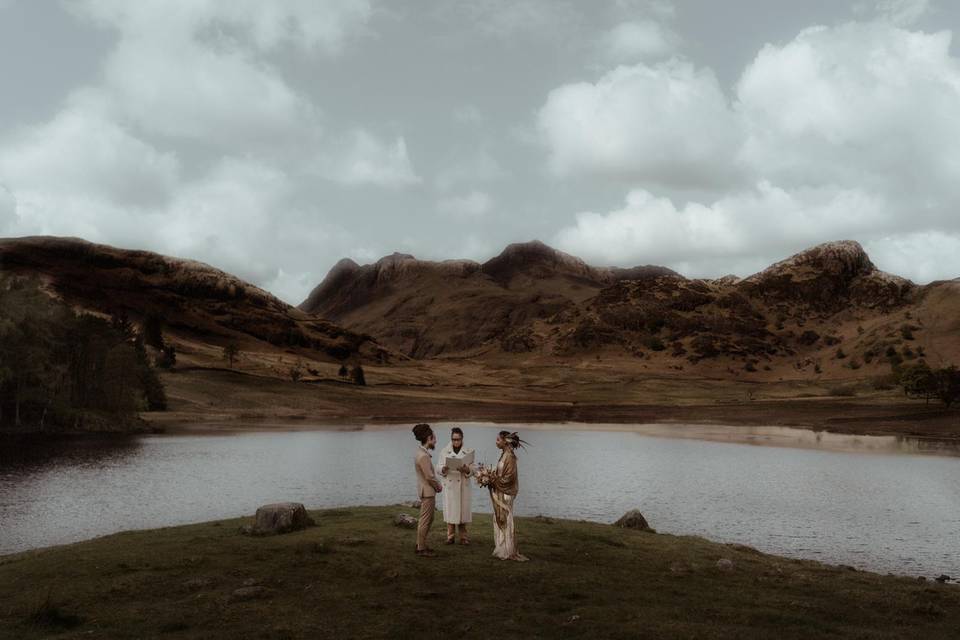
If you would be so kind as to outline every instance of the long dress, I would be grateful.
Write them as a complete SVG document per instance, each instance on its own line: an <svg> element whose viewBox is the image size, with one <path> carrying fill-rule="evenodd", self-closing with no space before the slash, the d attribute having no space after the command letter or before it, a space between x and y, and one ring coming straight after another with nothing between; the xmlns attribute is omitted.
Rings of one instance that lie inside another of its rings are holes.
<svg viewBox="0 0 960 640"><path fill-rule="evenodd" d="M519 488L517 461L515 453L508 447L503 452L494 471L491 475L491 481L489 487L494 513L494 520L493 524L495 547L493 555L498 558L505 560L528 561L527 557L519 554L514 523L514 506Z"/></svg>

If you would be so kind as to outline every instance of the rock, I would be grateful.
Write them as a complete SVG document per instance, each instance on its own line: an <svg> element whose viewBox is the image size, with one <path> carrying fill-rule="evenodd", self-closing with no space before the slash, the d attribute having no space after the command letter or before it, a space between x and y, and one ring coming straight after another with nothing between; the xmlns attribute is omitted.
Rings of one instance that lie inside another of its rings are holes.
<svg viewBox="0 0 960 640"><path fill-rule="evenodd" d="M411 529L416 529L418 524L418 520L410 515L403 513L395 515L393 522L394 526Z"/></svg>
<svg viewBox="0 0 960 640"><path fill-rule="evenodd" d="M615 522L615 526L622 528L632 529L646 531L652 531L645 518L639 510L634 509L629 511L623 516Z"/></svg>
<svg viewBox="0 0 960 640"><path fill-rule="evenodd" d="M303 503L277 503L263 506L257 509L254 525L249 531L250 534L258 536L280 534L304 529L315 524L313 520L308 516Z"/></svg>
<svg viewBox="0 0 960 640"><path fill-rule="evenodd" d="M272 591L262 586L247 586L235 590L227 597L228 602L239 602L269 598L272 594Z"/></svg>
<svg viewBox="0 0 960 640"><path fill-rule="evenodd" d="M716 566L718 570L726 572L732 572L734 568L734 564L732 560L725 558L723 558L717 561Z"/></svg>
<svg viewBox="0 0 960 640"><path fill-rule="evenodd" d="M200 578L195 578L187 580L183 583L184 588L191 591L198 591L214 585L214 580L210 578L202 577Z"/></svg>
<svg viewBox="0 0 960 640"><path fill-rule="evenodd" d="M949 575L943 574L942 574L936 578L935 577L935 581L942 584L951 581L952 579Z"/></svg>

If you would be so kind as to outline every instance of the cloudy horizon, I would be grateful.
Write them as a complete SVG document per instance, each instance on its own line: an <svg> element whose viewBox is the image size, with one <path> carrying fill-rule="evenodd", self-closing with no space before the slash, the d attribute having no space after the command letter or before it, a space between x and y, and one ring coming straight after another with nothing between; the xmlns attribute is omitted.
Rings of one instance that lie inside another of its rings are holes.
<svg viewBox="0 0 960 640"><path fill-rule="evenodd" d="M397 251L428 259L489 259L511 243L537 239L597 266L660 264L692 277L745 276L821 241L860 241L878 267L921 283L960 275L960 54L952 34L960 24L960 7L933 0L886 0L798 3L739 0L719 5L689 0L608 0L600 4L541 0L418 0L400 5L366 0L260 2L256 0L46 0L0 0L0 69L5 80L5 100L0 101L0 236L60 235L200 260L250 281L297 305L341 257L367 263Z"/></svg>

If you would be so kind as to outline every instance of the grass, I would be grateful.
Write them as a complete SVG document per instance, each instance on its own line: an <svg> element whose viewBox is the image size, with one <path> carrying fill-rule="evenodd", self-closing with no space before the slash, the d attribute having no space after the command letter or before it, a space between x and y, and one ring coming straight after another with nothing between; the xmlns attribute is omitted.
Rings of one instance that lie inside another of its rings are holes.
<svg viewBox="0 0 960 640"><path fill-rule="evenodd" d="M520 549L533 560L525 564L491 559L492 535L489 515L475 515L472 547L442 546L441 521L434 524L433 543L440 555L430 560L413 555L414 531L392 527L392 517L406 508L381 507L311 512L319 526L283 536L253 539L239 534L240 519L117 534L77 544L0 557L0 638L92 637L103 638L377 638L488 637L495 633L498 638L956 638L960 624L960 587L880 575L766 555L746 547L712 543L702 539L622 530L608 525L543 518L519 519ZM732 571L716 566L721 557L733 561Z"/></svg>

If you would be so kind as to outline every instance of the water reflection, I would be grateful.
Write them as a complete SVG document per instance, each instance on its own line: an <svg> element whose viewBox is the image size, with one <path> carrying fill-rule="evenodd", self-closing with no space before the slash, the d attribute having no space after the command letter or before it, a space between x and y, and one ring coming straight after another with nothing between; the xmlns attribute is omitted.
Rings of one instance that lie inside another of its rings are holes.
<svg viewBox="0 0 960 640"><path fill-rule="evenodd" d="M519 427L532 446L520 455L520 513L612 522L630 508L639 508L661 532L702 535L713 540L748 544L772 553L812 558L886 572L932 575L960 573L956 539L960 539L960 461L957 449L907 438L848 436L774 427L729 428L646 425L627 432L621 424L608 430L582 425L526 425ZM315 431L204 436L147 436L122 440L65 440L42 446L0 447L0 554L68 542L125 529L154 527L250 514L258 505L282 500L299 500L312 508L359 504L390 504L411 499L415 493L411 467L414 443L407 424L400 428L379 427L356 431ZM477 460L494 463L498 456L493 441L500 426L463 423L467 445L477 449ZM489 496L475 488L474 508L489 512ZM435 425L443 447L451 425Z"/></svg>

